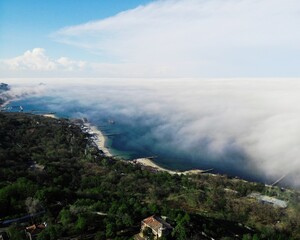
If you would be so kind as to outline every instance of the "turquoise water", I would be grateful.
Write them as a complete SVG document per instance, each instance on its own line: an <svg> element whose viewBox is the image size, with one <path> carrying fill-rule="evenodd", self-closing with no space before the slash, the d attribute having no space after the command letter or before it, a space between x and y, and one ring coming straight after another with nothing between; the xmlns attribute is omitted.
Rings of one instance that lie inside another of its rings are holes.
<svg viewBox="0 0 300 240"><path fill-rule="evenodd" d="M208 159L204 153L202 156L191 151L185 151L168 144L168 136L165 136L165 139L158 139L156 135L152 133L153 127L164 123L162 119L149 120L140 116L128 116L120 114L116 111L114 112L104 106L98 105L96 110L94 106L83 105L73 99L68 101L55 97L32 97L12 102L8 106L16 106L22 105L24 112L38 114L43 114L53 112L59 117L68 118L79 118L86 117L91 123L99 128L106 137L106 145L114 156L126 159L133 159L143 157L155 156L155 162L164 167L175 170L204 169L208 169L213 168L215 173L221 173L233 176L238 176L245 179L256 181L267 181L262 175L254 174L253 172L241 167L246 160L242 153L237 152L227 153L230 154L222 159ZM232 160L229 163L224 160L229 158ZM20 109L15 107L14 112Z"/></svg>

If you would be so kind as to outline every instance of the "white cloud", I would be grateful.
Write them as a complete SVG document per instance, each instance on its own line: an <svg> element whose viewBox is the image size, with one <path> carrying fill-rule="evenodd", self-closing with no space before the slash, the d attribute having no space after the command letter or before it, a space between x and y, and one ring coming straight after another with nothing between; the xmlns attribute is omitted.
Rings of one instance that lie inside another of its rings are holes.
<svg viewBox="0 0 300 240"><path fill-rule="evenodd" d="M0 60L0 76L9 77L33 77L31 76L44 77L93 77L97 76L104 77L118 77L122 76L129 77L154 76L162 76L167 75L167 71L163 67L157 68L150 66L146 69L144 69L142 64L120 63L90 62L73 60L66 57L61 57L57 59L52 59L46 55L45 49L41 48L34 48L33 50L29 50L20 56L15 57L10 59Z"/></svg>
<svg viewBox="0 0 300 240"><path fill-rule="evenodd" d="M53 38L60 42L84 48L99 54L103 60L110 63L129 64L143 67L146 73L151 69L167 69L169 76L234 76L241 75L248 76L259 75L263 76L270 75L274 76L299 75L299 69L300 33L298 29L300 22L299 12L300 8L300 2L296 0L263 0L259 1L245 0L168 0L159 1L127 11L106 19L64 28L53 34Z"/></svg>
<svg viewBox="0 0 300 240"><path fill-rule="evenodd" d="M56 69L56 65L54 62L50 61L49 57L45 55L45 50L41 48L35 48L32 50L27 50L23 55L10 59L5 60L3 61L10 69L15 70L39 70L48 71Z"/></svg>
<svg viewBox="0 0 300 240"><path fill-rule="evenodd" d="M82 61L77 61L64 57L57 59L50 59L45 53L45 49L41 48L34 48L34 49L26 51L23 55L8 59L2 61L2 65L13 71L31 71L35 72L36 71L40 72L67 71L80 70L85 69L86 63Z"/></svg>
<svg viewBox="0 0 300 240"><path fill-rule="evenodd" d="M66 57L62 57L58 59L57 58L56 62L58 66L62 68L70 71L75 70L80 70L85 68L86 66L86 62L82 61L75 61L70 59Z"/></svg>

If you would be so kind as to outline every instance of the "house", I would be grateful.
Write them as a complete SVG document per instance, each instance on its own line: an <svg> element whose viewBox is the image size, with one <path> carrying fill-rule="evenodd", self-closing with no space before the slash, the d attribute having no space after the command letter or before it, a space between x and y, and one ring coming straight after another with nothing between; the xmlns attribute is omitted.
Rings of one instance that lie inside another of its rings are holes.
<svg viewBox="0 0 300 240"><path fill-rule="evenodd" d="M44 230L47 226L47 225L45 222L41 224L36 224L26 227L25 231L27 236L31 240L35 239L38 234Z"/></svg>
<svg viewBox="0 0 300 240"><path fill-rule="evenodd" d="M172 230L173 229L172 226L160 217L155 215L154 215L142 220L141 225L141 230L142 236L144 231L147 228L151 229L153 236L154 234L154 239L158 239L169 234Z"/></svg>

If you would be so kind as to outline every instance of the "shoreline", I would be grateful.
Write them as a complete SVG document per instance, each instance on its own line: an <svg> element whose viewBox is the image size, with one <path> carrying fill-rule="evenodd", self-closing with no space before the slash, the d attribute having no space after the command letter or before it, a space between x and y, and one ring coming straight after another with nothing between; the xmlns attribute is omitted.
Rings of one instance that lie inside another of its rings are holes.
<svg viewBox="0 0 300 240"><path fill-rule="evenodd" d="M13 98L9 99L5 99L5 100L1 105L0 103L0 108L5 108L10 102L16 100ZM0 96L1 98L1 93Z"/></svg>
<svg viewBox="0 0 300 240"><path fill-rule="evenodd" d="M82 130L92 135L91 139L98 149L99 150L103 152L104 156L108 157L112 157L117 160L133 164L138 164L156 171L163 172L167 172L172 175L179 174L177 175L197 174L201 174L209 172L213 170L214 169L202 170L198 169L194 169L183 171L178 171L169 169L162 167L157 164L152 160L149 158L139 158L131 160L118 159L113 156L109 150L105 145L106 140L104 135L99 128L98 128L87 121L83 123L83 127L84 126ZM49 116L47 117L53 117L51 116L47 115ZM215 174L209 173L213 175ZM54 117L56 117L55 114Z"/></svg>
<svg viewBox="0 0 300 240"><path fill-rule="evenodd" d="M209 172L214 169L203 170L197 169L193 169L185 171L178 171L165 168L160 166L153 161L149 158L139 158L137 159L131 160L117 159L125 162L134 164L138 164L151 169L161 172L167 172L172 175L178 174L179 175L196 174L200 174ZM88 122L84 122L83 126L85 127L87 133L93 135L91 138L94 144L96 145L99 150L103 152L104 156L109 157L114 157L111 153L107 147L105 147L105 142L106 140L104 135L101 131L100 129ZM51 116L47 115L49 116L47 117L53 117Z"/></svg>
<svg viewBox="0 0 300 240"><path fill-rule="evenodd" d="M105 137L101 131L95 126L88 122L84 122L83 120L83 125L86 129L85 133L86 132L92 135L91 139L98 149L98 150L102 151L104 155L108 157L112 157L114 155L112 155L107 147L105 147L105 141L106 141ZM10 99L6 99L0 106L1 111L9 104L14 101L18 99L16 98L12 98ZM50 113L45 113L47 114L37 114L44 117L56 119L59 119L59 117L54 114ZM83 127L82 130L84 130Z"/></svg>
<svg viewBox="0 0 300 240"><path fill-rule="evenodd" d="M166 168L160 166L151 159L149 158L140 158L129 160L114 157L110 151L105 145L106 138L99 128L86 121L82 121L81 128L82 131L91 135L90 138L99 151L100 150L105 157L112 157L117 160L125 162L131 164L137 164L146 168L149 170L160 172L166 172L172 175L180 175L203 174L208 174L214 176L220 175L220 173L210 173L214 170L213 168L207 169L194 169L183 171L173 170ZM51 113L49 114L36 114L45 117L56 119L61 118ZM248 182L259 182L267 186L269 185L264 182L252 180L247 180L243 178L238 179ZM9 100L3 103L0 107L8 104L14 100Z"/></svg>
<svg viewBox="0 0 300 240"><path fill-rule="evenodd" d="M198 169L194 169L183 171L178 171L169 169L162 167L157 164L152 160L149 158L138 158L136 159L131 160L117 159L117 160L133 164L138 164L148 168L150 168L156 171L163 172L167 172L172 175L178 174L179 175L197 174L201 174L209 172L213 170L214 169L202 170ZM102 133L100 129L88 122L84 122L83 124L84 128L83 130L92 135L91 139L98 149L103 152L104 156L109 157L113 157L116 159L105 145L105 141L106 141L104 134Z"/></svg>
<svg viewBox="0 0 300 240"><path fill-rule="evenodd" d="M3 102L4 103L0 105L1 108L4 108L12 101L14 100L5 100L7 101Z"/></svg>
<svg viewBox="0 0 300 240"><path fill-rule="evenodd" d="M50 118L58 119L58 117L54 114L41 114L42 116Z"/></svg>
<svg viewBox="0 0 300 240"><path fill-rule="evenodd" d="M163 172L167 172L172 175L179 174L177 175L197 174L206 173L211 171L213 169L203 170L197 169L193 169L185 171L178 171L165 168L160 166L153 161L149 158L139 158L131 160L117 159L132 164L138 164L156 171ZM81 129L82 131L91 135L90 139L94 143L98 150L102 152L104 156L109 157L113 157L116 159L105 145L105 141L106 141L104 134L94 125L87 121L83 121ZM39 114L42 116L50 118L59 119L59 117L54 114ZM10 102L16 100L14 99L7 99L0 107L2 108L9 104Z"/></svg>
<svg viewBox="0 0 300 240"><path fill-rule="evenodd" d="M86 132L92 135L91 139L98 149L103 152L103 154L107 157L113 157L109 150L105 145L105 141L106 141L104 134L95 126L88 122L84 122L83 127L84 125L84 129L86 129Z"/></svg>
<svg viewBox="0 0 300 240"><path fill-rule="evenodd" d="M172 175L177 174L181 175L190 174L201 174L209 172L214 169L201 170L203 169L193 169L185 171L181 171L165 168L160 166L151 159L153 158L139 158L131 160L124 159L117 157L113 156L108 147L105 146L106 138L102 132L95 126L88 122L83 121L81 125L86 127L87 131L91 136L89 138L97 148L99 150L103 153L104 156L108 157L112 157L119 160L133 164L138 164L147 168L151 170L166 172ZM0 110L5 111L5 107L9 104L19 99L20 98L14 97L6 98L5 97L5 101L0 105ZM45 117L53 118L57 119L61 118L51 113L42 114L32 113L33 114L41 115ZM255 179L253 180L245 180L248 181L252 181L261 183L266 184L266 181L263 181ZM221 174L219 173L208 173L214 175ZM242 176L239 176L240 179L246 179ZM1 98L1 93L0 96Z"/></svg>
<svg viewBox="0 0 300 240"><path fill-rule="evenodd" d="M157 171L163 172L167 172L172 175L178 174L179 175L197 174L201 174L209 172L213 170L214 169L202 170L198 169L194 169L183 171L177 171L164 168L156 164L155 162L148 158L139 158L131 161L134 164L139 164L146 167L153 169Z"/></svg>

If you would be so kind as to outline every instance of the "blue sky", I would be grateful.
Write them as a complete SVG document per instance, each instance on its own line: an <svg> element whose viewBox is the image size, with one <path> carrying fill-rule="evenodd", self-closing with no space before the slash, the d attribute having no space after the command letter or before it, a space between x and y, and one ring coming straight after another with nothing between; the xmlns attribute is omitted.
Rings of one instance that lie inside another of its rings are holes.
<svg viewBox="0 0 300 240"><path fill-rule="evenodd" d="M159 0L155 1L143 0L105 0L53 0L49 1L35 0L0 0L0 77L144 77L300 77L300 33L298 29L300 25L300 2L296 0L262 0L258 1L248 0Z"/></svg>
<svg viewBox="0 0 300 240"><path fill-rule="evenodd" d="M79 24L90 21L102 19L112 16L118 13L150 2L149 0L132 0L128 1L120 0L49 0L0 0L0 59L9 58L19 55L29 49L40 47L46 48L49 55L58 57L61 54L76 58L84 57L91 58L94 56L78 49L74 49L65 45L58 44L49 37L51 33L63 27Z"/></svg>

